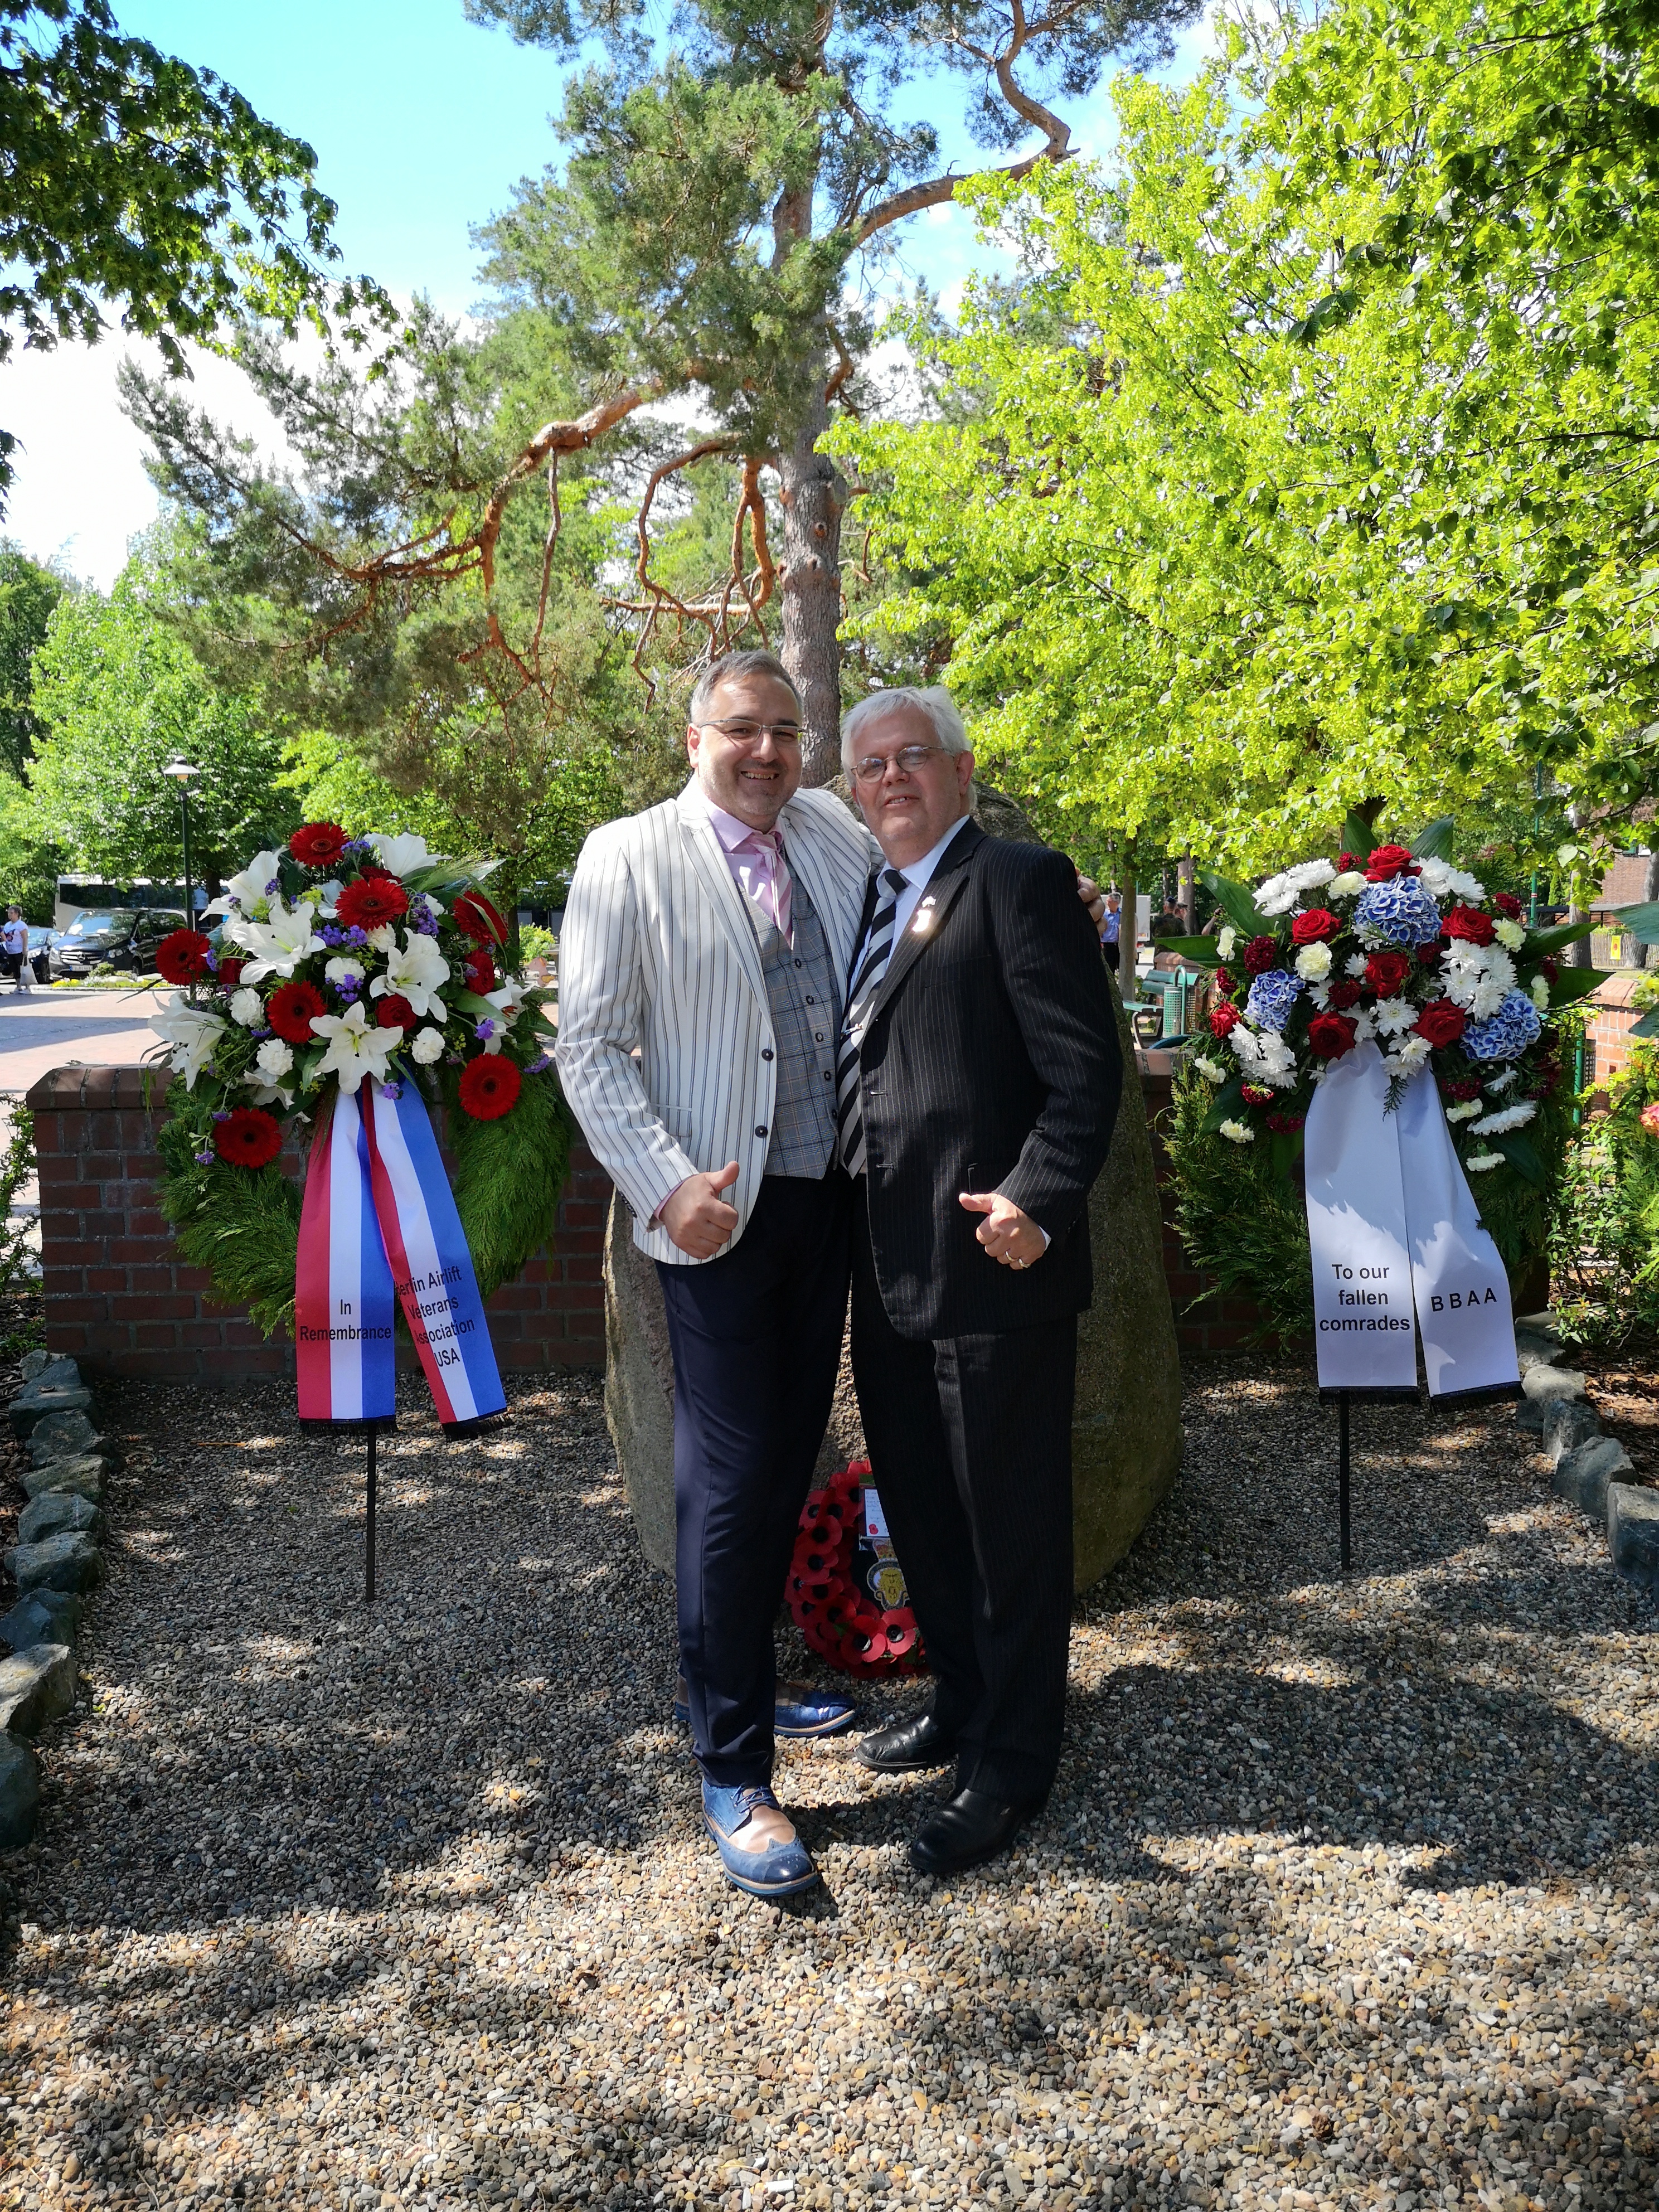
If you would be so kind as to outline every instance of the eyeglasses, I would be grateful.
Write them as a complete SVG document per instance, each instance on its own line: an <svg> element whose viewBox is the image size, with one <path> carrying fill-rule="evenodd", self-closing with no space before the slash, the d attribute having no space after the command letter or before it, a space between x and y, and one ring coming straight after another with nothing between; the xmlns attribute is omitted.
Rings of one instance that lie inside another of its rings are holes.
<svg viewBox="0 0 1659 2212"><path fill-rule="evenodd" d="M940 744L917 744L907 745L889 757L869 756L854 764L854 775L860 783L872 784L882 780L890 766L896 768L906 775L916 774L931 757L944 754L949 750Z"/></svg>
<svg viewBox="0 0 1659 2212"><path fill-rule="evenodd" d="M743 720L726 722L712 722L696 726L701 729L714 729L737 744L758 744L769 736L779 744L799 743L802 734L799 726L795 724L763 724Z"/></svg>

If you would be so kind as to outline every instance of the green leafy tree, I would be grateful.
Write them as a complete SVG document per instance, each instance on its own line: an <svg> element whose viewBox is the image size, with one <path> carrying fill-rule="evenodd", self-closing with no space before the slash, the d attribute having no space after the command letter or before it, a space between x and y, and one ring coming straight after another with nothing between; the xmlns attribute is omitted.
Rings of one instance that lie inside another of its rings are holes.
<svg viewBox="0 0 1659 2212"><path fill-rule="evenodd" d="M285 837L298 818L292 793L281 786L284 732L273 726L257 700L217 690L167 620L164 570L152 551L131 560L108 598L89 590L61 601L35 662L34 705L44 726L31 794L41 836L70 854L78 867L118 880L178 878L181 863L179 788L162 771L170 760L185 758L201 771L190 793L192 853L197 876L211 892L253 852Z"/></svg>
<svg viewBox="0 0 1659 2212"><path fill-rule="evenodd" d="M9 357L20 332L27 348L100 337L104 304L119 301L123 328L156 339L170 367L183 371L186 342L210 343L228 321L250 312L275 319L291 333L304 313L320 319L334 204L314 187L313 149L264 121L229 85L120 32L106 0L0 0L0 362ZM337 305L348 316L381 295L363 285L344 287ZM10 480L15 437L0 429L0 501Z"/></svg>
<svg viewBox="0 0 1659 2212"><path fill-rule="evenodd" d="M46 636L52 612L70 586L66 578L29 558L11 542L0 540L0 768L21 782L26 781L40 726L32 702L33 657Z"/></svg>

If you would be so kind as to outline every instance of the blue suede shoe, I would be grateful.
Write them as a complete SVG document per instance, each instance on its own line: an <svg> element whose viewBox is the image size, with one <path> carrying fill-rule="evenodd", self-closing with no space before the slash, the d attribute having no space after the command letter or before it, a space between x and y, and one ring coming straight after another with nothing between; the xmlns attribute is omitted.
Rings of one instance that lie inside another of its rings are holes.
<svg viewBox="0 0 1659 2212"><path fill-rule="evenodd" d="M820 1875L798 1834L787 1843L772 1843L759 1850L744 1848L738 1838L761 1808L781 1811L770 1788L761 1784L723 1789L705 1780L702 1785L705 1821L714 1841L728 1880L741 1891L761 1899L777 1899L797 1894L818 1883Z"/></svg>
<svg viewBox="0 0 1659 2212"><path fill-rule="evenodd" d="M775 1702L775 1736L781 1740L796 1740L836 1735L854 1725L857 1709L851 1700L798 1683L781 1684ZM689 1728L690 1718L684 1678L679 1679L673 1710L675 1720L681 1726Z"/></svg>

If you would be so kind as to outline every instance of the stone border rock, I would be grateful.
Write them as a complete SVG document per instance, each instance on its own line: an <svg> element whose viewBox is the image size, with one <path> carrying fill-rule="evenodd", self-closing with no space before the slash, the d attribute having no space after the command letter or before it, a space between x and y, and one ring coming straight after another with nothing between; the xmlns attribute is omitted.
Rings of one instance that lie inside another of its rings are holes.
<svg viewBox="0 0 1659 2212"><path fill-rule="evenodd" d="M17 1542L3 1556L18 1587L18 1600L0 1620L0 1642L13 1656L0 1660L0 1850L15 1850L32 1839L39 1809L38 1772L30 1739L71 1710L79 1680L75 1653L86 1598L103 1580L104 1559L97 1540L103 1532L106 1475L119 1463L112 1445L99 1434L93 1418L94 1401L74 1360L34 1351L23 1360L23 1389L7 1410L14 1436L27 1447L33 1465L22 1481L29 1499L20 1520Z"/></svg>
<svg viewBox="0 0 1659 2212"><path fill-rule="evenodd" d="M1619 1575L1651 1592L1659 1593L1659 1491L1620 1479L1635 1473L1625 1446L1602 1432L1599 1419L1585 1397L1587 1377L1563 1363L1563 1340L1548 1312L1522 1316L1516 1322L1516 1345L1524 1395L1516 1413L1521 1428L1535 1432L1553 1464L1552 1488L1605 1528L1612 1563Z"/></svg>

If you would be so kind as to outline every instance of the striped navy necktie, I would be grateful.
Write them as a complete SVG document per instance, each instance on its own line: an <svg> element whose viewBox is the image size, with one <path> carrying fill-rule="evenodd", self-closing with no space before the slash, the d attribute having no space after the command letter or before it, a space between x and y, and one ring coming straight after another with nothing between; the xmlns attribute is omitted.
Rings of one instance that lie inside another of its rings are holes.
<svg viewBox="0 0 1659 2212"><path fill-rule="evenodd" d="M841 1161L848 1174L856 1176L866 1170L866 1150L860 1082L860 1048L872 1003L890 963L895 933L896 901L906 883L899 870L886 867L878 878L879 894L872 918L864 952L849 990L847 1012L841 1033L836 1066L837 1146Z"/></svg>

